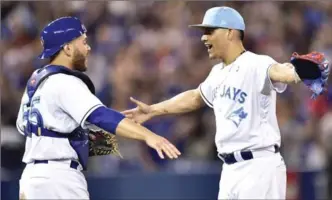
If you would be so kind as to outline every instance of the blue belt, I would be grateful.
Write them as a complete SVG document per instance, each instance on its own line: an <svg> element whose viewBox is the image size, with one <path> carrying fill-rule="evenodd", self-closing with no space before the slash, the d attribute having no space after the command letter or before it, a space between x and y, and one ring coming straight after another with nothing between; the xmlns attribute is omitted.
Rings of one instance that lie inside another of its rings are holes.
<svg viewBox="0 0 332 200"><path fill-rule="evenodd" d="M229 164L233 164L237 162L239 162L236 158L234 154L235 153L224 153L222 154L218 154L219 157L224 163ZM241 151L240 154L243 160L250 160L254 158L253 155L252 151ZM278 145L274 145L274 149L275 149L274 153L276 153L280 152L280 147Z"/></svg>
<svg viewBox="0 0 332 200"><path fill-rule="evenodd" d="M70 168L77 169L78 169L79 163L80 162L74 161L72 160L70 164ZM36 160L35 159L34 164L48 164L49 161L47 160Z"/></svg>

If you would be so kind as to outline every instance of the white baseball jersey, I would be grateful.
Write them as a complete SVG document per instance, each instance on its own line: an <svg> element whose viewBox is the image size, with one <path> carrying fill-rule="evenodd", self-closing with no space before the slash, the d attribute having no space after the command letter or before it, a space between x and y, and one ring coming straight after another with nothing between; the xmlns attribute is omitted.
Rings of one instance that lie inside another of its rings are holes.
<svg viewBox="0 0 332 200"><path fill-rule="evenodd" d="M228 153L240 150L261 148L277 144L280 146L280 133L277 122L276 113L276 92L280 93L286 90L287 85L282 83L271 83L268 73L269 67L277 61L268 56L255 54L251 52L246 51L235 60L234 62L227 66L222 63L215 65L212 69L209 75L204 82L200 84L199 88L203 99L207 105L214 109L216 121L216 132L215 141L218 153Z"/></svg>
<svg viewBox="0 0 332 200"><path fill-rule="evenodd" d="M80 126L85 127L85 121L89 114L97 108L103 105L99 99L91 93L85 83L77 77L64 74L56 74L49 77L41 83L32 98L31 105L31 109L38 109L43 119L44 127L46 128L60 133L67 134L71 133L74 129ZM37 136L33 133L31 137L26 137L26 142L25 151L22 162L29 163L35 160L42 160L65 159L78 160L78 156L74 149L71 146L67 138L58 138L42 136ZM17 120L17 128L21 134L25 135L23 131L27 122L23 120L23 113L27 111L26 104L28 101L28 95L25 93L22 98L21 104ZM31 121L37 121L32 116Z"/></svg>

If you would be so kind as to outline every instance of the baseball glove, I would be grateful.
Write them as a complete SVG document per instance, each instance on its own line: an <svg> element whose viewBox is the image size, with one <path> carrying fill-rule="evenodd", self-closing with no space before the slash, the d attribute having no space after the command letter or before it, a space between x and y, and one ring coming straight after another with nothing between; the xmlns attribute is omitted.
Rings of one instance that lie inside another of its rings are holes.
<svg viewBox="0 0 332 200"><path fill-rule="evenodd" d="M114 155L118 156L122 158L122 156L120 153L116 136L101 129L99 130L91 130L90 128L89 133L89 156L95 156L110 155Z"/></svg>
<svg viewBox="0 0 332 200"><path fill-rule="evenodd" d="M294 66L298 75L301 80L313 93L311 97L312 99L316 99L316 97L320 95L326 90L327 82L330 71L330 65L329 61L325 58L324 54L319 52L313 52L303 55L299 55L298 53L294 52L291 57L291 61L290 61Z"/></svg>

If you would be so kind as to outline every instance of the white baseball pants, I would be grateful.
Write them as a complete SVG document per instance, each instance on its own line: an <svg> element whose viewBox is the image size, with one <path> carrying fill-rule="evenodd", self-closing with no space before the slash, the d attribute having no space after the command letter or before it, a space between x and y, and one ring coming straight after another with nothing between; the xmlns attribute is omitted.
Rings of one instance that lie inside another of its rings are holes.
<svg viewBox="0 0 332 200"><path fill-rule="evenodd" d="M76 169L70 168L70 159L65 161L50 161L46 164L42 163L36 164L32 163L27 165L22 174L19 185L20 185L20 199L85 199L89 199L89 194L87 188L87 183L85 178L83 174L80 169Z"/></svg>
<svg viewBox="0 0 332 200"><path fill-rule="evenodd" d="M245 161L241 161L230 165L224 163L219 185L219 190L218 199L277 199L279 200L286 199L286 181L287 183L286 167L283 159L280 153L266 152L266 155L258 158L254 158L250 160Z"/></svg>

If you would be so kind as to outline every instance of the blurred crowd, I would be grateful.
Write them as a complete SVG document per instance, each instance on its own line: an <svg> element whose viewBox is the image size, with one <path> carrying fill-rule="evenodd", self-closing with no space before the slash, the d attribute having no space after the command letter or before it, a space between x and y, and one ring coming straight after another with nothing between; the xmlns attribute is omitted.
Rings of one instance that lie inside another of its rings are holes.
<svg viewBox="0 0 332 200"><path fill-rule="evenodd" d="M167 99L185 90L195 88L205 79L211 68L217 61L209 61L205 46L200 42L201 32L188 28L188 24L201 23L205 10L214 6L230 6L236 9L243 15L247 28L244 42L247 50L269 55L279 62L287 62L292 52L305 53L314 50L324 52L332 61L332 1L302 2L221 2L149 1L97 1L27 2L1 2L1 57L2 61L1 86L1 167L8 174L14 170L22 169L21 159L24 149L24 138L16 131L15 122L21 98L27 80L33 70L42 66L45 62L37 59L41 46L39 34L44 25L58 17L71 15L79 17L87 28L89 42L92 48L87 74L92 78L97 90L97 96L108 106L120 111L125 110L134 106L129 100L130 95L149 104ZM170 169L180 171L203 168L208 170L208 163L218 162L214 145L215 123L213 110L206 107L195 112L179 116L167 116L154 119L144 125L155 132L168 138L177 145L183 153L182 160L175 162L158 159L156 154L144 144L119 138L120 146L124 159L107 156L91 159L92 172L117 173L122 170L133 171L158 171ZM277 112L282 138L282 153L290 171L299 171L329 169L332 164L332 122L332 89L315 101L310 100L310 91L302 84L289 86L286 92L278 96Z"/></svg>

